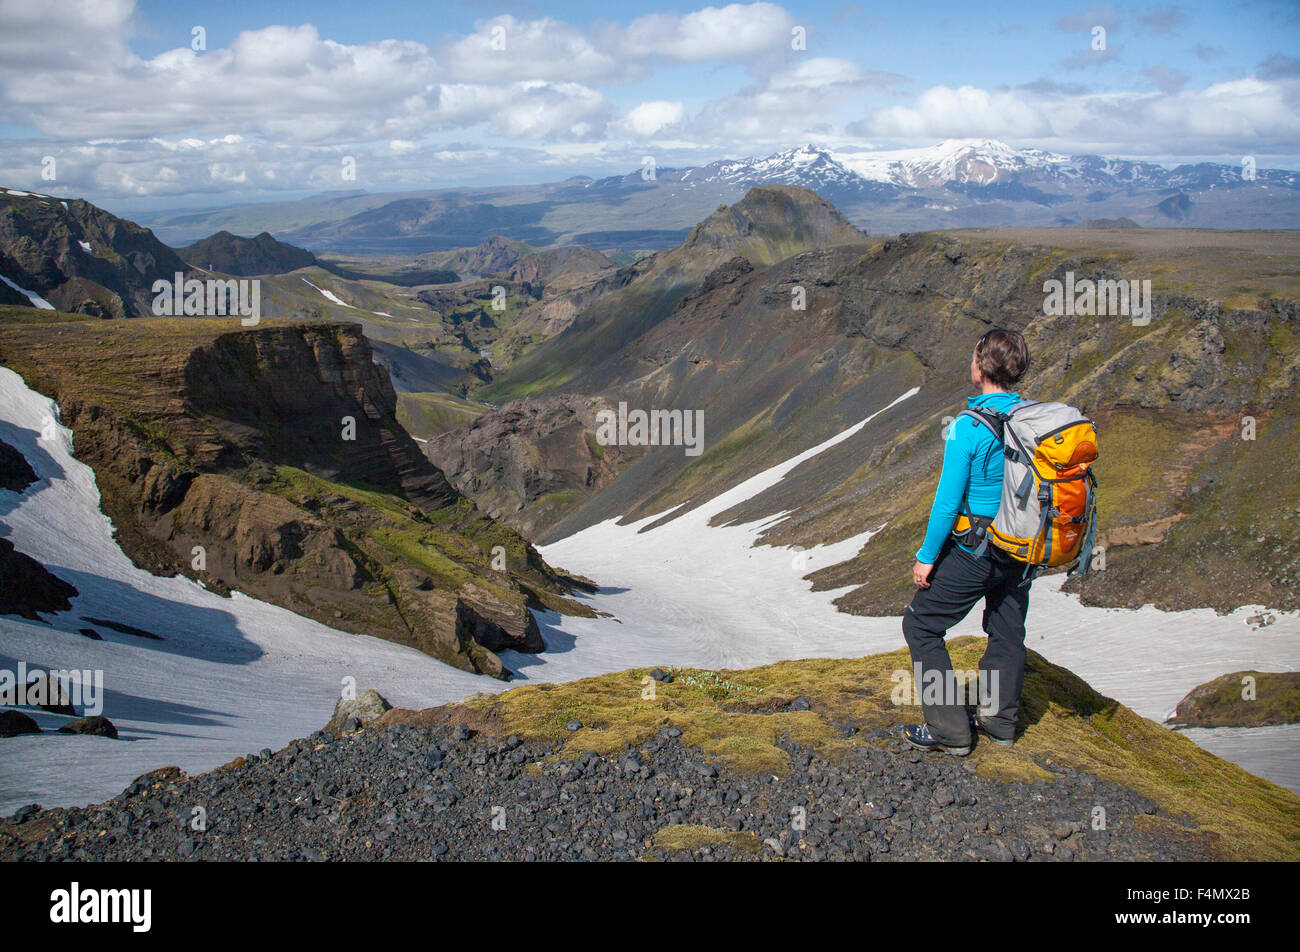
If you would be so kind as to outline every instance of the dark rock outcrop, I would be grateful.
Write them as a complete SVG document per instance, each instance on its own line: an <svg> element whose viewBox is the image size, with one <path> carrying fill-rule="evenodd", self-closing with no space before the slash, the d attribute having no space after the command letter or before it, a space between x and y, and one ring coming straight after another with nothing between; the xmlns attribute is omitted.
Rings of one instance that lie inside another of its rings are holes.
<svg viewBox="0 0 1300 952"><path fill-rule="evenodd" d="M37 479L36 473L23 455L12 446L0 439L0 489L8 490L21 493Z"/></svg>
<svg viewBox="0 0 1300 952"><path fill-rule="evenodd" d="M119 736L116 726L107 718L102 716L87 716L69 722L59 727L57 732L67 734L77 734L99 736L115 739Z"/></svg>
<svg viewBox="0 0 1300 952"><path fill-rule="evenodd" d="M456 488L472 498L484 510L530 536L576 500L584 499L608 485L628 462L644 454L644 447L601 446L596 439L597 413L614 408L603 398L557 394L510 403L481 417L465 427L442 435L425 446L429 458L443 471L455 474Z"/></svg>
<svg viewBox="0 0 1300 952"><path fill-rule="evenodd" d="M39 620L39 613L61 612L71 608L70 599L79 594L75 587L50 572L36 560L16 550L12 542L0 537L0 615L15 614L33 620Z"/></svg>
<svg viewBox="0 0 1300 952"><path fill-rule="evenodd" d="M589 274L613 268L615 264L607 256L596 250L580 246L563 246L533 252L522 257L504 272L506 279L537 285L544 285L561 274Z"/></svg>
<svg viewBox="0 0 1300 952"><path fill-rule="evenodd" d="M532 250L524 243L505 238L499 235L493 235L486 238L475 247L458 249L429 255L427 260L430 265L453 270L460 275L483 277L505 277Z"/></svg>
<svg viewBox="0 0 1300 952"><path fill-rule="evenodd" d="M30 716L20 711L12 710L0 711L0 738L9 738L29 734L36 734L41 733L41 729Z"/></svg>

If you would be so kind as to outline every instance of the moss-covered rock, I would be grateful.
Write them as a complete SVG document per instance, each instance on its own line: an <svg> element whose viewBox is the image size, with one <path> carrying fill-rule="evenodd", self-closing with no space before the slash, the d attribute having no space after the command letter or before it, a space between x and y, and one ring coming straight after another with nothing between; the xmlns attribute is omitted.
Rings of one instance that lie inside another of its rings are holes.
<svg viewBox="0 0 1300 952"><path fill-rule="evenodd" d="M1178 727L1249 727L1300 723L1300 672L1280 672L1240 671L1223 675L1195 688L1177 704L1174 714L1165 722Z"/></svg>
<svg viewBox="0 0 1300 952"><path fill-rule="evenodd" d="M117 739L118 735L117 727L107 718L102 716L89 716L73 720L59 727L59 733L100 736L112 739Z"/></svg>

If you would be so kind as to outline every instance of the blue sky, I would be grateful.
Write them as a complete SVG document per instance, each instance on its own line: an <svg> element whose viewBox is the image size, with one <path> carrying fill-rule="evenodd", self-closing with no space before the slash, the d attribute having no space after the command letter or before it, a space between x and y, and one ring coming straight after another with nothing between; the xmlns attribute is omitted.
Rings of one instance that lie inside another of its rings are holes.
<svg viewBox="0 0 1300 952"><path fill-rule="evenodd" d="M358 173L351 187L385 190L530 182L631 170L647 152L667 166L771 153L806 141L845 151L920 146L951 138L994 138L1015 145L1175 162L1210 159L1236 164L1249 153L1264 167L1300 168L1300 6L1292 2L1087 4L1083 3L660 3L631 6L589 2L307 3L128 0L0 0L0 182L118 205L195 205L293 196L340 186L339 162L351 156ZM1093 27L1105 28L1105 50L1093 50ZM204 49L191 49L195 26L205 30ZM799 28L806 34L806 49L790 48ZM40 176L52 158L57 175Z"/></svg>
<svg viewBox="0 0 1300 952"><path fill-rule="evenodd" d="M1007 2L844 3L782 3L797 23L806 25L820 54L857 59L864 67L913 76L926 83L993 85L1028 82L1059 72L1060 63L1091 37L1063 30L1056 24L1061 18L1103 8L1106 4ZM530 19L545 16L580 25L609 20L626 23L649 10L686 14L708 3L621 4L602 2L489 3L459 2L437 4L387 0L340 4L233 1L215 7L211 0L152 0L139 4L144 32L131 46L144 57L175 47L195 23L207 25L210 45L227 46L240 31L281 24L314 23L323 36L355 44L395 37L414 40L433 48L454 37L472 32L476 21L503 12ZM1247 74L1271 53L1295 53L1300 40L1300 25L1293 18L1295 4L1178 3L1141 6L1111 5L1120 14L1110 38L1134 47L1125 66L1088 79L1100 87L1118 89L1142 86L1141 69L1163 62L1182 70L1196 86ZM676 95L702 102L710 95L702 81L708 70L689 69L669 78L661 90L659 78L638 85L644 95ZM1178 11L1184 19L1162 30L1151 29L1140 17L1163 11Z"/></svg>

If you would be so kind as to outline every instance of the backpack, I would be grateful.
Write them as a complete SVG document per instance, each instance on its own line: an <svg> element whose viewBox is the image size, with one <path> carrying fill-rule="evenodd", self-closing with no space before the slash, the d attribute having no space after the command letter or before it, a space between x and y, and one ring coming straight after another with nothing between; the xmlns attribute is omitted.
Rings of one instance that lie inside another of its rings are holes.
<svg viewBox="0 0 1300 952"><path fill-rule="evenodd" d="M1073 578L1089 572L1097 530L1096 477L1090 468L1098 457L1095 423L1067 404L1020 401L1007 412L980 408L961 411L992 431L1004 448L1004 470L1002 496L998 513L993 519L972 515L968 503L953 530L956 537L982 554L989 544L1025 565L1026 579L1046 568L1071 564L1067 577Z"/></svg>

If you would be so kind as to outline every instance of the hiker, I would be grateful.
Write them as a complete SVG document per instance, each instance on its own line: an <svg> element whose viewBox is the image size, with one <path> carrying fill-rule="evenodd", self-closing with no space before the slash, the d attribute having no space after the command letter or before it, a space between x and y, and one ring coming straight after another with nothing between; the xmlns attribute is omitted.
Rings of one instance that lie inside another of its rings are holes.
<svg viewBox="0 0 1300 952"><path fill-rule="evenodd" d="M901 622L918 680L925 723L907 727L904 736L914 748L943 751L960 756L970 753L973 730L978 729L999 744L1010 745L1014 741L1025 663L1025 624L1032 575L1025 575L1025 565L984 541L984 534L998 512L1003 490L1004 449L1002 440L989 428L967 414L957 416L946 433L943 466L925 537L912 572L917 590ZM1029 367L1029 350L1021 333L997 327L983 334L973 352L969 376L980 395L968 398L968 408L1006 412L1022 400L1012 389ZM991 703L977 715L968 715L961 692L955 692L951 661L944 639L949 629L959 623L979 600L984 599L983 627L989 642L979 665L980 687L990 688ZM935 697L921 686L936 679L943 687L942 703L931 703Z"/></svg>

